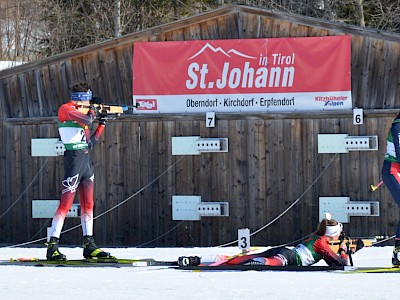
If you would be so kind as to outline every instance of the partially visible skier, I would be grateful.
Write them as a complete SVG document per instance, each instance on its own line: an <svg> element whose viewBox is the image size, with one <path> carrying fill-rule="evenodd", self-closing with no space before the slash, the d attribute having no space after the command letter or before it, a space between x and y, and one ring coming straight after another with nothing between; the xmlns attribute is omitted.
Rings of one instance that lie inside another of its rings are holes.
<svg viewBox="0 0 400 300"><path fill-rule="evenodd" d="M385 157L382 168L382 179L399 208L400 206L400 141L399 137L400 133L400 112L393 121L390 129L388 133L387 142L386 152ZM397 228L395 238L395 243L392 258L392 263L394 267L400 267L400 219L397 225Z"/></svg>
<svg viewBox="0 0 400 300"><path fill-rule="evenodd" d="M87 83L78 83L73 86L71 90L70 101L60 106L58 113L58 128L61 139L65 146L64 161L64 177L62 183L62 193L59 206L53 218L50 234L50 239L47 244L47 252L46 256L48 260L65 260L66 256L60 252L58 248L60 235L64 222L65 218L73 203L77 191L79 192L81 211L81 221L83 237L83 256L86 258L97 257L99 258L110 257L110 253L105 252L96 246L93 237L94 177L90 151L99 139L104 131L106 123L105 115L98 116L99 125L92 135L89 127L96 118L96 114L91 106L87 114L82 113L78 111L79 104L89 105L92 98L92 91Z"/></svg>

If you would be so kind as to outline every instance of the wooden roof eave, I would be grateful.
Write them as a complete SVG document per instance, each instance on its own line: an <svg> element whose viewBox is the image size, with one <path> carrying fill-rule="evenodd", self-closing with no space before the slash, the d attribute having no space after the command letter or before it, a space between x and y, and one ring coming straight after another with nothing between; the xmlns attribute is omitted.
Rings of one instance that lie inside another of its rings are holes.
<svg viewBox="0 0 400 300"><path fill-rule="evenodd" d="M157 26L137 32L129 34L92 45L72 50L68 52L55 55L48 58L7 69L0 72L0 79L33 70L42 65L49 65L57 63L77 57L85 55L89 52L104 50L111 48L146 39L150 37L182 28L209 20L232 14L239 14L243 13L264 16L273 19L296 23L297 24L329 30L340 34L363 35L373 38L381 39L400 43L400 34L382 31L330 21L318 19L292 13L278 12L264 9L238 5L231 5L206 12L162 25Z"/></svg>

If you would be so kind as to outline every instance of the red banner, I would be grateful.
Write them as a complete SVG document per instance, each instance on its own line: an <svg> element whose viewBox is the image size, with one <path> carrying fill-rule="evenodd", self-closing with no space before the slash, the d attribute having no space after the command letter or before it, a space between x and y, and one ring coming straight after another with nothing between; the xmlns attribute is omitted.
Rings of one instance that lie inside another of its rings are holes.
<svg viewBox="0 0 400 300"><path fill-rule="evenodd" d="M322 37L221 40L206 40L171 42L142 42L134 44L133 75L133 100L140 105L138 109L143 112L161 112L172 113L176 112L229 111L281 111L337 109L351 109L351 75L350 71L351 41L350 36L330 36Z"/></svg>

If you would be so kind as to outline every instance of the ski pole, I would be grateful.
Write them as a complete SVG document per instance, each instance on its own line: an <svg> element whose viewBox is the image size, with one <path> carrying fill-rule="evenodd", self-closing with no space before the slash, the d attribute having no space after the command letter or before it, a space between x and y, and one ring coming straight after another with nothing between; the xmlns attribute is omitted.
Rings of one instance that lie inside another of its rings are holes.
<svg viewBox="0 0 400 300"><path fill-rule="evenodd" d="M347 250L348 252L348 256L350 263L351 266L354 266L353 261L351 248L350 250L350 241L349 237L346 243Z"/></svg>
<svg viewBox="0 0 400 300"><path fill-rule="evenodd" d="M380 187L383 183L383 181L381 181L376 185L371 185L372 192L373 191L374 191Z"/></svg>

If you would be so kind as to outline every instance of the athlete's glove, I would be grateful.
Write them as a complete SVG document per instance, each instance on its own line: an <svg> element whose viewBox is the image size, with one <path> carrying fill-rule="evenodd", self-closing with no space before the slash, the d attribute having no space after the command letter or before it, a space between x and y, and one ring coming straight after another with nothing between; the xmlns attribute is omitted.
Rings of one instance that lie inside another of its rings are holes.
<svg viewBox="0 0 400 300"><path fill-rule="evenodd" d="M347 253L353 254L358 251L364 247L364 243L361 238L357 238L359 239L353 240L348 239L348 249ZM351 241L351 245L350 246L350 241Z"/></svg>
<svg viewBox="0 0 400 300"><path fill-rule="evenodd" d="M104 127L106 124L107 120L104 118L100 118L99 120L99 124L103 125Z"/></svg>
<svg viewBox="0 0 400 300"><path fill-rule="evenodd" d="M101 98L97 97L93 97L90 101L90 104L89 109L93 111L96 118L100 119L101 113L101 106L102 108L101 102Z"/></svg>
<svg viewBox="0 0 400 300"><path fill-rule="evenodd" d="M104 125L105 127L107 120L107 115L105 114L100 114L99 119L99 124Z"/></svg>
<svg viewBox="0 0 400 300"><path fill-rule="evenodd" d="M362 239L358 238L356 242L356 246L354 250L354 248L351 250L353 250L352 252L354 253L358 251L364 247L364 241L363 243Z"/></svg>

